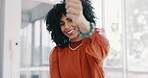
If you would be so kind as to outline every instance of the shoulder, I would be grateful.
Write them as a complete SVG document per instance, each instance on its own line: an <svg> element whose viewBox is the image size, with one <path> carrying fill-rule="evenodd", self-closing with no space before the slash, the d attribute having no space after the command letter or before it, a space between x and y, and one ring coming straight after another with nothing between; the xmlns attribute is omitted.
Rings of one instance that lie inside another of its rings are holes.
<svg viewBox="0 0 148 78"><path fill-rule="evenodd" d="M51 67L51 64L53 64L57 62L58 60L58 47L54 47L51 51L49 57L49 61L51 63L49 63Z"/></svg>
<svg viewBox="0 0 148 78"><path fill-rule="evenodd" d="M57 54L59 48L60 47L56 46L50 51L50 56L58 55Z"/></svg>

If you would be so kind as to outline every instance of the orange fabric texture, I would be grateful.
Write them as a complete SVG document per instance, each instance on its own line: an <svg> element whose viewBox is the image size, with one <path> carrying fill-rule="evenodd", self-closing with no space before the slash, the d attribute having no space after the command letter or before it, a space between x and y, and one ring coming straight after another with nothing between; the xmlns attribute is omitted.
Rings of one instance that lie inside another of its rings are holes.
<svg viewBox="0 0 148 78"><path fill-rule="evenodd" d="M103 31L99 29L95 29L95 30L91 36L87 38L83 38L82 40L78 42L74 42L70 43L71 47L74 47L80 45L78 44L83 44L79 48L73 51L68 48L69 47L63 48L61 48L56 46L53 50L50 56L50 77L48 78L104 78L103 63L104 58L107 56L109 49L109 44L107 39L102 35L103 33Z"/></svg>

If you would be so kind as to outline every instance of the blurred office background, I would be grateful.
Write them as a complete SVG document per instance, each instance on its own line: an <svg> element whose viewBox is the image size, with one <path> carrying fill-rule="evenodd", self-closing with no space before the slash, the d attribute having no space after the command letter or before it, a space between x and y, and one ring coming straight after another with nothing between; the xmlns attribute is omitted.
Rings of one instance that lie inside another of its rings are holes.
<svg viewBox="0 0 148 78"><path fill-rule="evenodd" d="M55 4L61 1L59 0L4 0L0 0L0 78L49 78L49 56L50 52L55 45L52 41L49 34L46 29L44 18L47 12L52 8L54 4ZM98 18L97 23L97 28L104 28L105 30L111 46L108 56L105 60L104 65L105 74L105 78L148 78L148 21L148 0L92 0L93 6L95 7L95 11Z"/></svg>

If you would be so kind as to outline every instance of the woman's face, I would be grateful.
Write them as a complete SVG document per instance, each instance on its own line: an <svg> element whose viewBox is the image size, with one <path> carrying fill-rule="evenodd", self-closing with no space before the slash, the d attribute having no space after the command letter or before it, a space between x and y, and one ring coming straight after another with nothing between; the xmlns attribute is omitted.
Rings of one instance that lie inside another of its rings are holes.
<svg viewBox="0 0 148 78"><path fill-rule="evenodd" d="M62 16L60 23L60 27L62 32L73 42L78 41L82 39L79 34L79 30L77 25L73 23L71 19L66 17L67 16L63 15Z"/></svg>

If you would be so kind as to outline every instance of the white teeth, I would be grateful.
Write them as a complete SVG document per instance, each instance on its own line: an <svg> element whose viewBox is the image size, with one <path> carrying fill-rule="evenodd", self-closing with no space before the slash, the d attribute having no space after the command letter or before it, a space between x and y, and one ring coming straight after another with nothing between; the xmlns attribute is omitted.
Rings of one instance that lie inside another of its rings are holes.
<svg viewBox="0 0 148 78"><path fill-rule="evenodd" d="M69 30L71 31L67 32L69 34L70 34L75 30Z"/></svg>

